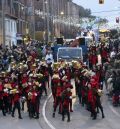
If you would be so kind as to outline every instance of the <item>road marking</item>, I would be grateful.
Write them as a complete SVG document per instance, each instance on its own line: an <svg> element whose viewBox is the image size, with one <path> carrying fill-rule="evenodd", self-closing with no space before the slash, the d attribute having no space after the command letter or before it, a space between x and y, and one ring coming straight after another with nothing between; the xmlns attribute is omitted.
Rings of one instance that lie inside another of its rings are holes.
<svg viewBox="0 0 120 129"><path fill-rule="evenodd" d="M44 119L48 126L52 129L56 129L50 122L47 118L46 115L46 110L45 112L46 106L48 101L52 95L52 92L45 101L43 107L42 112Z"/></svg>
<svg viewBox="0 0 120 129"><path fill-rule="evenodd" d="M114 114L119 117L120 117L120 114L111 106L109 106L109 107Z"/></svg>

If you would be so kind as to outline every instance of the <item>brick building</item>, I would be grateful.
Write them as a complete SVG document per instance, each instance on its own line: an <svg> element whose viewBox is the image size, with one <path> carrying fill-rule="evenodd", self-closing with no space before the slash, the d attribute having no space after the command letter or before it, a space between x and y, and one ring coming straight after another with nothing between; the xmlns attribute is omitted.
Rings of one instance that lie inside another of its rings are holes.
<svg viewBox="0 0 120 129"><path fill-rule="evenodd" d="M79 24L79 9L80 7L76 4L71 1L73 0L39 0L39 4L38 2L35 2L35 9L37 9L37 14L35 18L36 18L35 23L36 21L36 31L39 31L43 36L44 38L44 34L45 32L48 36L48 28L49 30L49 34L52 40L55 36L56 37L64 36L66 38L75 37L76 35L77 30L79 27L75 25L75 24ZM49 20L49 29L47 25L48 24L47 20ZM48 12L47 14L47 9L50 10ZM46 37L45 37L46 39L48 38ZM76 23L75 22L76 20ZM73 23L74 21L74 24Z"/></svg>
<svg viewBox="0 0 120 129"><path fill-rule="evenodd" d="M34 23L34 0L0 0L0 22L2 26L0 26L0 43L2 43L6 45L12 45L17 43L17 40L22 40L23 35L27 34L28 33L32 33L32 34L34 33L30 31L33 30L34 24L33 21ZM4 40L5 43L3 43L3 38ZM3 30L4 27L4 32ZM32 25L33 27L31 27Z"/></svg>
<svg viewBox="0 0 120 129"><path fill-rule="evenodd" d="M12 45L18 43L16 42L22 39L23 35L29 34L33 40L34 39L49 41L54 39L54 37L59 37L63 36L66 38L74 38L76 35L77 29L80 27L76 26L79 22L80 16L79 17L80 6L77 6L79 5L73 3L72 0L0 0L0 43L3 43L3 37L5 37L5 44ZM2 6L2 2L4 2L4 11L1 10L3 10ZM5 32L3 30L3 22L5 26L4 28ZM3 20L3 18L3 11L5 16ZM4 32L5 36L1 36L4 34L1 32ZM2 21L4 20L5 22Z"/></svg>

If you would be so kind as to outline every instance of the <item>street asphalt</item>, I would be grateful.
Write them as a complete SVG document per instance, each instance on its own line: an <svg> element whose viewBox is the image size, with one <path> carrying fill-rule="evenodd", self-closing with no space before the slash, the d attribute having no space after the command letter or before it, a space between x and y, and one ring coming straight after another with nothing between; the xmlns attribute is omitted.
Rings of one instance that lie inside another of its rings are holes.
<svg viewBox="0 0 120 129"><path fill-rule="evenodd" d="M83 107L78 103L78 99L73 99L73 108L74 112L71 113L71 122L67 123L67 117L63 123L62 118L60 114L59 115L57 110L56 115L56 117L54 118L52 117L53 109L53 99L50 95L48 100L46 96L44 96L42 97L40 110L40 116L39 120L33 119L29 119L27 111L27 109L23 112L22 113L23 120L18 119L17 110L16 113L15 118L12 118L11 115L7 115L7 117L3 117L2 112L0 112L0 129L120 129L120 107L113 107L111 102L105 94L104 95L102 98L102 102L104 110L105 116L105 117L103 120L100 112L97 119L98 120L92 120L91 116L90 118L90 113ZM73 94L75 94L75 92L73 89Z"/></svg>

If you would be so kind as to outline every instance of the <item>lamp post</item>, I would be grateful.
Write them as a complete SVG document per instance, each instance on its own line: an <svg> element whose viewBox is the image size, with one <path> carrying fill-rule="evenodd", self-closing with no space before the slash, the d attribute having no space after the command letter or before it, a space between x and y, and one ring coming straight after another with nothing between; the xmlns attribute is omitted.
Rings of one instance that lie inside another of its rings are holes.
<svg viewBox="0 0 120 129"><path fill-rule="evenodd" d="M47 43L51 42L50 41L50 32L49 19L49 5L48 0L45 1L47 2L46 5L47 17Z"/></svg>
<svg viewBox="0 0 120 129"><path fill-rule="evenodd" d="M43 38L45 43L46 39L46 30L45 17L46 19L45 14L45 0L42 1L43 5L43 12L44 24L44 25L43 29L44 27L43 31L44 29L43 33Z"/></svg>
<svg viewBox="0 0 120 129"><path fill-rule="evenodd" d="M60 38L61 36L61 30L63 29L64 31L64 25L63 20L64 12L62 10L60 13L61 18L60 25Z"/></svg>
<svg viewBox="0 0 120 129"><path fill-rule="evenodd" d="M35 41L35 32L36 34L35 25L35 1L33 1L32 5L33 3L33 37Z"/></svg>
<svg viewBox="0 0 120 129"><path fill-rule="evenodd" d="M2 40L3 44L2 44L4 48L5 46L5 0L2 0L2 24L3 28L2 33L3 39Z"/></svg>
<svg viewBox="0 0 120 129"><path fill-rule="evenodd" d="M46 24L47 30L47 34L46 32L47 36L46 34L47 42L48 44L50 41L50 37L49 33L50 29L49 22L49 1L47 0L43 0L43 8L44 14L46 17L47 22ZM46 12L46 13L45 14L45 12Z"/></svg>

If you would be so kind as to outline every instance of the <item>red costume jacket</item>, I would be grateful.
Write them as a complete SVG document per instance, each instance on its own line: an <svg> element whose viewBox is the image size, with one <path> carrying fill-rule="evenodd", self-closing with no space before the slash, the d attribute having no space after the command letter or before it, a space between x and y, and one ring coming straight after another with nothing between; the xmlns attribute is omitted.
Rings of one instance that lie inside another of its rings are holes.
<svg viewBox="0 0 120 129"><path fill-rule="evenodd" d="M33 93L32 94L31 103L34 104L36 103L36 99L38 95L38 94L35 90L31 92Z"/></svg>
<svg viewBox="0 0 120 129"><path fill-rule="evenodd" d="M101 53L101 57L107 59L108 55L107 51L104 49L103 49Z"/></svg>
<svg viewBox="0 0 120 129"><path fill-rule="evenodd" d="M20 102L20 93L15 93L13 96L13 104L17 102Z"/></svg>
<svg viewBox="0 0 120 129"><path fill-rule="evenodd" d="M56 91L56 97L60 97L62 92L62 87L61 86L57 86Z"/></svg>
<svg viewBox="0 0 120 129"><path fill-rule="evenodd" d="M66 69L66 75L68 80L72 79L71 78L71 73L69 69Z"/></svg>
<svg viewBox="0 0 120 129"><path fill-rule="evenodd" d="M73 89L73 87L70 82L66 82L65 90L66 89L68 88Z"/></svg>
<svg viewBox="0 0 120 129"><path fill-rule="evenodd" d="M98 60L97 56L96 55L92 55L92 64L95 65L97 64Z"/></svg>
<svg viewBox="0 0 120 129"><path fill-rule="evenodd" d="M68 111L69 109L69 103L70 101L69 96L66 96L64 99L63 104L63 108L67 109Z"/></svg>
<svg viewBox="0 0 120 129"><path fill-rule="evenodd" d="M0 85L0 91L4 90L3 89L3 85Z"/></svg>
<svg viewBox="0 0 120 129"><path fill-rule="evenodd" d="M4 99L3 98L3 87L4 86L0 85L0 100Z"/></svg>
<svg viewBox="0 0 120 129"><path fill-rule="evenodd" d="M88 58L89 58L89 62L92 63L92 54L90 54Z"/></svg>
<svg viewBox="0 0 120 129"><path fill-rule="evenodd" d="M29 82L28 81L28 77L23 77L22 80L22 84Z"/></svg>
<svg viewBox="0 0 120 129"><path fill-rule="evenodd" d="M96 98L93 94L93 93L91 89L89 89L88 94L88 101L91 105L93 109L95 109L96 99Z"/></svg>
<svg viewBox="0 0 120 129"><path fill-rule="evenodd" d="M97 81L92 82L89 84L91 84L91 88L97 88L98 90L99 86L99 85Z"/></svg>

